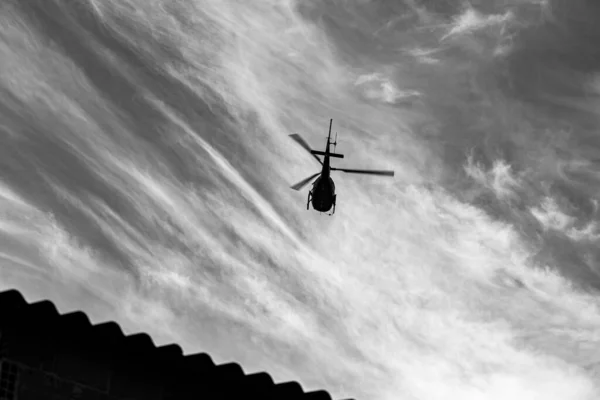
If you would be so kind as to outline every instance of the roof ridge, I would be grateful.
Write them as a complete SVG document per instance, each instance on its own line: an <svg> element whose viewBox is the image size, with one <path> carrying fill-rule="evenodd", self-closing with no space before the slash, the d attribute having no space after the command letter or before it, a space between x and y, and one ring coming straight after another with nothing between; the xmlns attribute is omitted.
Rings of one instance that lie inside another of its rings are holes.
<svg viewBox="0 0 600 400"><path fill-rule="evenodd" d="M324 390L306 392L298 381L287 381L276 383L271 375L265 371L247 373L241 365L234 361L217 364L207 352L201 352L184 355L183 349L178 343L171 343L158 346L147 332L138 332L126 335L117 321L111 320L93 324L88 315L83 310L77 310L61 313L53 302L48 299L29 302L21 292L15 289L11 289L4 291L0 291L0 311L4 311L9 308L28 308L27 315L36 314L40 317L49 319L56 318L67 323L77 329L90 329L93 333L105 338L111 337L115 341L123 340L127 342L126 346L141 351L154 351L162 359L168 359L174 362L179 361L185 368L203 365L208 368L216 368L221 372L247 378L245 382L254 387L271 387L276 393L287 397L298 396L313 400L332 400L331 394Z"/></svg>

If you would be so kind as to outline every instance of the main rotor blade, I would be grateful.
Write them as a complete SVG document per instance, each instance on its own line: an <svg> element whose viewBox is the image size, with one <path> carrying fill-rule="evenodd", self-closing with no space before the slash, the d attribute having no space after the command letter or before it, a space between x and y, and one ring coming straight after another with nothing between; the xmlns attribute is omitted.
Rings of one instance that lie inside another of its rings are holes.
<svg viewBox="0 0 600 400"><path fill-rule="evenodd" d="M298 134L290 134L292 135L288 135L301 146L322 165L323 165L321 160L315 155L311 153L312 150L308 143Z"/></svg>
<svg viewBox="0 0 600 400"><path fill-rule="evenodd" d="M365 174L373 175L390 176L394 176L395 171L385 170L365 170L353 169L349 169L331 168L331 170L340 171L348 173Z"/></svg>
<svg viewBox="0 0 600 400"><path fill-rule="evenodd" d="M299 182L292 186L290 187L295 190L299 190L305 186L309 183L316 177L322 173L320 172L319 172Z"/></svg>

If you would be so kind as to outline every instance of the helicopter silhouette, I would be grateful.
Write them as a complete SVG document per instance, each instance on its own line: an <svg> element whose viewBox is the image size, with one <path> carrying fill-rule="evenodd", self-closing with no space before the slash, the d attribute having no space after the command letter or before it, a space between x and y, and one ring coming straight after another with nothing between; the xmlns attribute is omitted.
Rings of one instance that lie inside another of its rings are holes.
<svg viewBox="0 0 600 400"><path fill-rule="evenodd" d="M313 156L322 166L321 172L316 173L309 177L295 184L291 188L298 191L312 181L315 177L320 176L314 181L312 189L308 192L307 207L307 211L312 199L312 205L315 210L321 212L326 212L333 209L329 216L335 214L336 200L335 185L333 180L330 175L330 171L341 171L347 173L366 174L388 176L394 176L394 171L384 170L366 170L350 169L334 168L330 166L330 157L339 158L344 158L343 154L334 153L337 143L337 131L335 142L330 142L332 123L333 119L330 119L329 133L327 140L327 144L324 152L311 149L307 142L298 134L288 135ZM330 144L334 144L334 152L330 152ZM324 156L324 161L320 160L317 155Z"/></svg>

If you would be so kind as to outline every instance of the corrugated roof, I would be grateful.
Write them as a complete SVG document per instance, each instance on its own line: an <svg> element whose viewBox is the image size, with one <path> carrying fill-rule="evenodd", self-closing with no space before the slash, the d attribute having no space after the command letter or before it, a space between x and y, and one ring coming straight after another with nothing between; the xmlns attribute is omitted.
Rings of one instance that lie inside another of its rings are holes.
<svg viewBox="0 0 600 400"><path fill-rule="evenodd" d="M332 400L330 394L324 390L315 391L306 393L298 382L285 382L276 384L268 373L264 372L246 374L238 363L215 364L210 356L205 353L198 353L184 356L182 348L176 344L156 346L150 336L145 333L126 335L116 322L106 322L93 325L86 314L81 311L60 314L53 302L46 300L32 303L28 303L22 294L17 290L0 291L0 315L19 321L34 320L38 322L44 321L51 326L59 326L78 336L85 335L92 340L101 340L138 354L143 354L144 358L150 357L172 365L176 364L186 371L186 376L210 370L218 370L220 375L225 375L234 379L242 379L245 384L258 389L267 389L278 397L289 399L294 398L300 398L308 400Z"/></svg>

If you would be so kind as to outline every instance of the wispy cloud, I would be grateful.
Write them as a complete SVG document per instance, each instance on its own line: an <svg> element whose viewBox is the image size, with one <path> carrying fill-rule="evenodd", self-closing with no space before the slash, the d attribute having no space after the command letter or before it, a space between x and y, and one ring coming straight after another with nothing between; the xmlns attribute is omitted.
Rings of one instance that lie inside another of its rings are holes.
<svg viewBox="0 0 600 400"><path fill-rule="evenodd" d="M468 156L467 163L464 167L466 174L473 179L480 185L490 190L499 200L508 200L513 199L517 196L516 191L520 185L517 177L515 177L511 167L502 160L495 160L489 171L485 171L483 166L474 162L472 154Z"/></svg>

